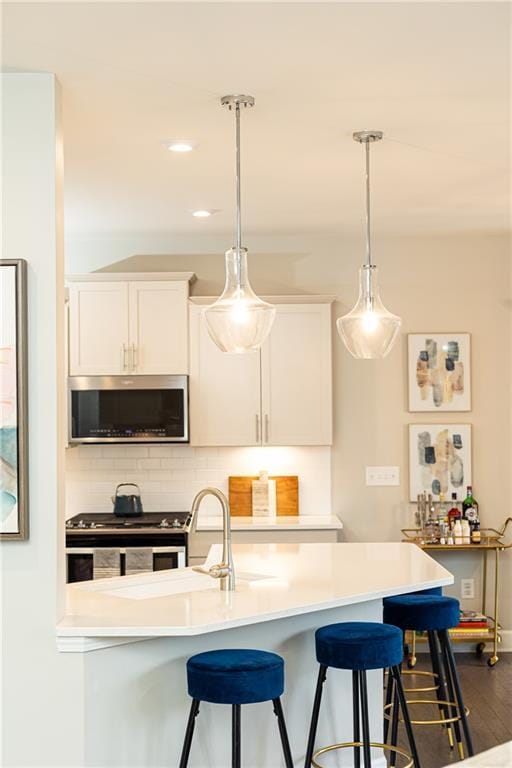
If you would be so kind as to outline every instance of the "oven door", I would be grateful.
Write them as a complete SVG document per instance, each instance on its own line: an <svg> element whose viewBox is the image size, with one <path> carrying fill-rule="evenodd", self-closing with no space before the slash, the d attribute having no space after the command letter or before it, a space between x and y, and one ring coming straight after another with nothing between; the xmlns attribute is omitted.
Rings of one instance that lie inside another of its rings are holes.
<svg viewBox="0 0 512 768"><path fill-rule="evenodd" d="M188 376L141 376L130 377L122 376L100 377L69 377L68 384L69 443L189 442L188 407Z"/></svg>
<svg viewBox="0 0 512 768"><path fill-rule="evenodd" d="M93 579L93 551L102 547L66 547L67 575L67 583L71 583ZM152 548L153 554L153 571L165 570L175 568L186 567L186 546L157 546ZM121 575L125 575L125 562L126 548L120 547Z"/></svg>

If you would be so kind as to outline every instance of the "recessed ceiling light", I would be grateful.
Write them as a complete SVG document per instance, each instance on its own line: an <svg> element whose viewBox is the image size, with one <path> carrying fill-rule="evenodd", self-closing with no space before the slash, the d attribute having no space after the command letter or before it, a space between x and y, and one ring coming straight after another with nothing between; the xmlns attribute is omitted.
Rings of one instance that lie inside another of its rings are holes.
<svg viewBox="0 0 512 768"><path fill-rule="evenodd" d="M172 140L164 142L164 146L170 151L178 153L186 153L191 151L197 147L197 142L192 141L188 140L181 139L177 140Z"/></svg>
<svg viewBox="0 0 512 768"><path fill-rule="evenodd" d="M205 218L209 217L215 213L216 213L216 211L212 209L197 209L199 210L194 210L192 211L192 215L197 218Z"/></svg>

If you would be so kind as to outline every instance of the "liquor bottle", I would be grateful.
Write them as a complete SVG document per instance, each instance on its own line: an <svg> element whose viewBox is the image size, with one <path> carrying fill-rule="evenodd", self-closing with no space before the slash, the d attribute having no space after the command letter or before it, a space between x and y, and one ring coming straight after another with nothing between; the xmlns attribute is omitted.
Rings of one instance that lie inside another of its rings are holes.
<svg viewBox="0 0 512 768"><path fill-rule="evenodd" d="M481 542L481 536L480 525L478 521L477 520L473 526L471 534L471 543L474 544L480 544Z"/></svg>
<svg viewBox="0 0 512 768"><path fill-rule="evenodd" d="M469 544L471 541L471 526L469 521L467 518L463 518L461 522L462 544Z"/></svg>
<svg viewBox="0 0 512 768"><path fill-rule="evenodd" d="M470 525L474 525L476 522L480 522L479 515L479 511L478 504L472 493L472 486L467 486L467 495L463 503L463 518L467 519Z"/></svg>
<svg viewBox="0 0 512 768"><path fill-rule="evenodd" d="M461 519L456 519L454 523L453 532L453 539L455 545L460 545L463 543Z"/></svg>
<svg viewBox="0 0 512 768"><path fill-rule="evenodd" d="M461 518L461 511L458 505L457 497L457 493L453 491L452 496L452 505L448 513L448 521L451 529L452 528L456 520Z"/></svg>
<svg viewBox="0 0 512 768"><path fill-rule="evenodd" d="M448 520L447 515L447 511L444 494L440 492L439 497L439 502L437 506L437 518L439 522L447 522Z"/></svg>

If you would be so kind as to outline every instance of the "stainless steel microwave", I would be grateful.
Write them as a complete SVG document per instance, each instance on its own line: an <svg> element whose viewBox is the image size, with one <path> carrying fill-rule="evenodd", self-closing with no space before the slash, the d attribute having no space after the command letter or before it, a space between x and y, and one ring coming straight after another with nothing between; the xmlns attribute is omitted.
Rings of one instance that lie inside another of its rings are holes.
<svg viewBox="0 0 512 768"><path fill-rule="evenodd" d="M81 376L68 378L68 418L70 443L187 443L189 439L188 390L188 376Z"/></svg>

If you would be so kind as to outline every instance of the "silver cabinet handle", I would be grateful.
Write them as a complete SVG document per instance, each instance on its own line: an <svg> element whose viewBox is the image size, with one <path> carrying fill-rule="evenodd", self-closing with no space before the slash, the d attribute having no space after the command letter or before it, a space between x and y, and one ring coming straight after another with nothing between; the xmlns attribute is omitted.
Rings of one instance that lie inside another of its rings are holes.
<svg viewBox="0 0 512 768"><path fill-rule="evenodd" d="M136 347L134 343L132 343L131 346L131 367L132 371L136 369L138 364L138 361L136 353Z"/></svg>
<svg viewBox="0 0 512 768"><path fill-rule="evenodd" d="M265 424L265 443L269 443L269 418L268 414L265 414L264 422Z"/></svg>
<svg viewBox="0 0 512 768"><path fill-rule="evenodd" d="M123 371L126 371L127 367L127 351L128 351L126 346L123 342L122 347L122 367Z"/></svg>
<svg viewBox="0 0 512 768"><path fill-rule="evenodd" d="M257 413L255 417L256 437L256 443L260 443L260 418L258 414Z"/></svg>

